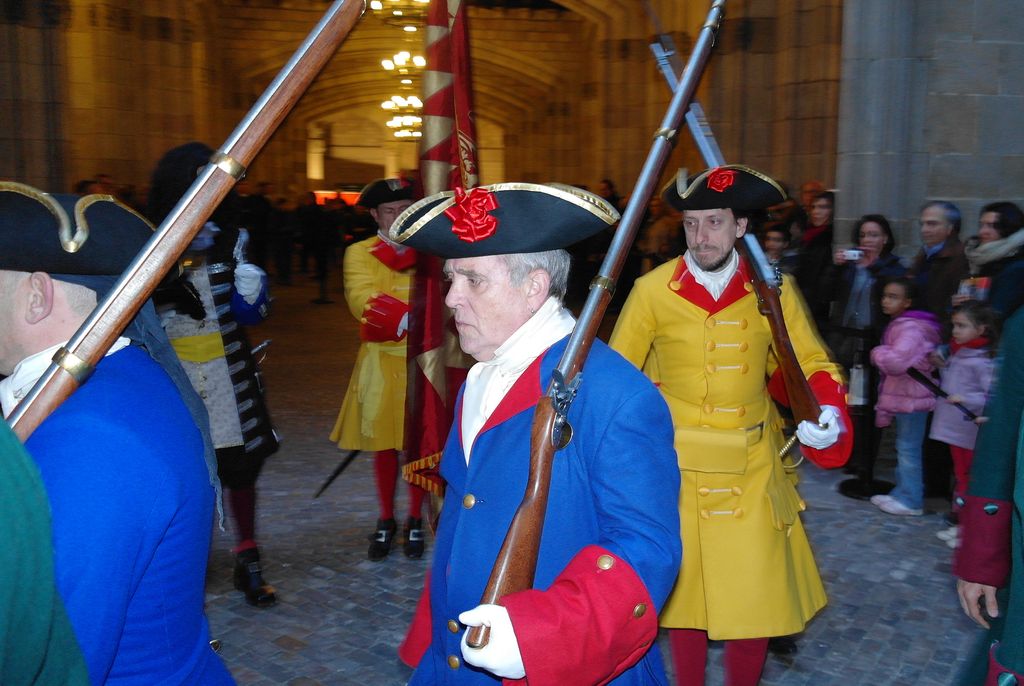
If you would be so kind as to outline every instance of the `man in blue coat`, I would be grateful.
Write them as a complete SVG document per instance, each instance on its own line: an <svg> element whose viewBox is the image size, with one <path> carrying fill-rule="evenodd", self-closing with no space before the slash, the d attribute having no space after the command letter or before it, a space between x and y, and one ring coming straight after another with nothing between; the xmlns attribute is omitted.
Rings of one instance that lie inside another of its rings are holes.
<svg viewBox="0 0 1024 686"><path fill-rule="evenodd" d="M216 472L211 459L204 459L206 440L199 426L207 423L202 407L177 362L151 305L147 303L77 391L36 428L25 445L39 467L51 509L56 582L94 684L225 686L234 682L212 648L204 610L204 581L213 520ZM115 280L152 235L152 226L109 196L53 196L21 184L0 181L0 376L0 399L5 417L13 412Z"/></svg>
<svg viewBox="0 0 1024 686"><path fill-rule="evenodd" d="M570 258L563 248L607 228L618 219L618 211L597 197L570 187L509 183L433 195L409 207L392 225L391 239L446 258L445 272L451 283L445 302L452 309L462 349L477 360L461 392L440 471L448 485L439 524L430 593L431 641L410 684L483 684L524 678L532 684L667 684L657 646L657 615L674 582L681 553L678 516L679 476L668 409L654 386L631 365L598 340L594 342L568 415L573 437L554 457L549 498L532 589L503 596L499 605L479 603L494 562L526 488L534 410L547 387L576 321L563 306ZM467 627L489 626L490 642L477 650L466 645Z"/></svg>

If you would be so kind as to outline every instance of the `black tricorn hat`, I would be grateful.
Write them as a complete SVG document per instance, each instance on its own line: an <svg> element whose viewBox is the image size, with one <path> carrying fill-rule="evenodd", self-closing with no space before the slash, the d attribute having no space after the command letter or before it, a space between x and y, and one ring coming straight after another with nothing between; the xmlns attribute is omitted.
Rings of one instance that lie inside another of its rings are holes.
<svg viewBox="0 0 1024 686"><path fill-rule="evenodd" d="M413 204L397 217L389 232L390 239L422 251L446 258L475 257L504 254L540 252L565 248L597 233L618 221L620 215L613 206L598 196L568 185L510 182L472 188L468 191L447 191L429 196Z"/></svg>
<svg viewBox="0 0 1024 686"><path fill-rule="evenodd" d="M153 227L140 215L109 195L48 194L26 184L0 180L0 270L29 272L40 271L56 275L118 276L123 272L153 235Z"/></svg>
<svg viewBox="0 0 1024 686"><path fill-rule="evenodd" d="M737 211L761 210L784 201L787 195L780 185L767 175L742 165L725 165L709 169L687 179L684 169L663 189L662 199L677 210L702 210L728 208Z"/></svg>
<svg viewBox="0 0 1024 686"><path fill-rule="evenodd" d="M368 184L362 189L357 204L370 209L374 209L381 204L391 202L413 199L414 188L412 182L407 179L395 178L378 179Z"/></svg>

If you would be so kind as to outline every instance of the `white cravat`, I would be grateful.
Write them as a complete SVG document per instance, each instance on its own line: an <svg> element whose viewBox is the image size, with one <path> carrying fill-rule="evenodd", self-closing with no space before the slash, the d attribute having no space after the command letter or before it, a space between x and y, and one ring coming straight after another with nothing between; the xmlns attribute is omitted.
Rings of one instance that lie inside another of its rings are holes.
<svg viewBox="0 0 1024 686"><path fill-rule="evenodd" d="M739 260L737 252L733 250L725 265L717 271L711 272L703 270L691 256L689 251L685 252L684 259L690 272L697 283L703 286L717 302L739 267Z"/></svg>
<svg viewBox="0 0 1024 686"><path fill-rule="evenodd" d="M462 403L461 427L465 457L468 465L475 438L491 414L514 384L535 359L553 344L572 332L575 320L556 298L549 297L537 312L502 344L495 351L494 357L490 360L476 363L468 373Z"/></svg>
<svg viewBox="0 0 1024 686"><path fill-rule="evenodd" d="M5 417L9 416L28 393L50 365L54 354L67 343L64 342L29 356L18 363L14 369L11 375L0 381L0 406ZM111 347L107 355L114 353L130 344L130 339L121 336Z"/></svg>

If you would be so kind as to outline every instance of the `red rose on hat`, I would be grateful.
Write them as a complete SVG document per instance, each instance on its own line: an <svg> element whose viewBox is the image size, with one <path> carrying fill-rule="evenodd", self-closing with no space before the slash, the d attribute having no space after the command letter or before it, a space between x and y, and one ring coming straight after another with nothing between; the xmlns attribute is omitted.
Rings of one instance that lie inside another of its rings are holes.
<svg viewBox="0 0 1024 686"><path fill-rule="evenodd" d="M478 187L471 189L467 194L463 189L456 187L455 192L455 205L445 211L445 215L453 221L451 230L461 240L468 242L474 242L488 238L495 233L498 225L498 219L488 213L498 208L498 204L495 195L486 188Z"/></svg>
<svg viewBox="0 0 1024 686"><path fill-rule="evenodd" d="M708 175L707 186L710 190L717 192L723 192L734 184L736 179L736 171L728 169L717 169Z"/></svg>

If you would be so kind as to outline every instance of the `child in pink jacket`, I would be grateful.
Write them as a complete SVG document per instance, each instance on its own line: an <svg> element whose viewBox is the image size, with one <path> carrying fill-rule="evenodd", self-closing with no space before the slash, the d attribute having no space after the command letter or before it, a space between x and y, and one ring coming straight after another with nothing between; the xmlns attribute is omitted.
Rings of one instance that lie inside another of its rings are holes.
<svg viewBox="0 0 1024 686"><path fill-rule="evenodd" d="M889 495L874 495L870 501L884 512L894 515L919 516L923 511L922 447L926 432L928 415L935 405L935 398L930 391L907 374L907 370L913 367L929 376L934 369L928 357L940 342L940 324L933 314L913 308L916 293L913 282L904 278L896 278L887 283L882 291L881 310L892 319L882 335L882 344L872 349L870 357L872 364L880 370L881 382L876 411L876 426L887 427L894 419L896 425L897 485Z"/></svg>
<svg viewBox="0 0 1024 686"><path fill-rule="evenodd" d="M953 513L958 512L960 501L965 494L979 425L969 420L953 403L959 403L978 416L983 413L994 372L994 357L997 341L996 315L992 307L976 300L967 300L953 308L951 320L952 327L951 354L946 361L936 354L931 357L941 369L942 389L949 394L948 399L937 399L931 425L930 438L949 444L953 464L955 481ZM955 547L958 535L956 524L937 534L951 547Z"/></svg>

